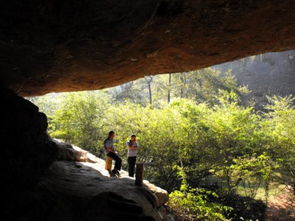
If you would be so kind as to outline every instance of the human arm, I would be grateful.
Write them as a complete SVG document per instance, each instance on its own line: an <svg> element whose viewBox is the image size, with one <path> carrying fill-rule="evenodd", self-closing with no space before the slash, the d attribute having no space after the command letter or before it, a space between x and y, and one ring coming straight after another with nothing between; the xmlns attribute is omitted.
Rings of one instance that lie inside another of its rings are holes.
<svg viewBox="0 0 295 221"><path fill-rule="evenodd" d="M129 150L137 150L138 148L138 147L137 143L129 143L129 141L127 145Z"/></svg>
<svg viewBox="0 0 295 221"><path fill-rule="evenodd" d="M104 147L107 153L108 152L114 152L115 154L115 150L114 147L113 142L109 141L111 140L106 140L104 143Z"/></svg>

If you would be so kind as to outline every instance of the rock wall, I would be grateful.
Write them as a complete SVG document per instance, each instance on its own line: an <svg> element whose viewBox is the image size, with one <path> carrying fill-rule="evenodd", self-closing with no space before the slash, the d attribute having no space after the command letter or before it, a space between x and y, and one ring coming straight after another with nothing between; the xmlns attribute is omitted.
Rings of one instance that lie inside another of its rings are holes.
<svg viewBox="0 0 295 221"><path fill-rule="evenodd" d="M41 177L47 170L56 157L57 151L56 144L49 139L46 132L47 128L47 118L45 114L38 111L38 107L8 90L0 88L1 110L1 153L2 163L1 170L4 176L1 180L3 186L5 203L4 206L8 207L5 211L9 214L14 212L10 210L16 202L15 199L20 194L34 187L39 181Z"/></svg>

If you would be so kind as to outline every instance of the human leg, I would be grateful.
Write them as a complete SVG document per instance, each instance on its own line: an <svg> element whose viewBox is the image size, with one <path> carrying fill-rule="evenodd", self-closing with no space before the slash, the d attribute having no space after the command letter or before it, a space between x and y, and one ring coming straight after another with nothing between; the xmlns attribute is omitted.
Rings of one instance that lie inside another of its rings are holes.
<svg viewBox="0 0 295 221"><path fill-rule="evenodd" d="M128 157L128 169L129 175L130 177L134 177L135 166L136 162L136 157Z"/></svg>
<svg viewBox="0 0 295 221"><path fill-rule="evenodd" d="M122 161L120 157L116 154L112 152L110 152L106 155L108 156L115 160L115 164L114 169L118 171L122 170L121 169Z"/></svg>

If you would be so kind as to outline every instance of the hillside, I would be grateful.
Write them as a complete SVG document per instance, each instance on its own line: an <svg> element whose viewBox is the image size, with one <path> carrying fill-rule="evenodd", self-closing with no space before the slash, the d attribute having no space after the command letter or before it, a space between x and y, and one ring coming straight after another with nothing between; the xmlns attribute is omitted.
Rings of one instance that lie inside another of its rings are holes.
<svg viewBox="0 0 295 221"><path fill-rule="evenodd" d="M226 63L214 66L213 67L224 72L232 70L233 75L237 77L238 84L243 85L247 85L251 92L249 97L255 99L259 106L265 104L267 100L265 95L277 95L282 96L295 95L295 50L282 52L270 53L264 54L245 58L231 62Z"/></svg>

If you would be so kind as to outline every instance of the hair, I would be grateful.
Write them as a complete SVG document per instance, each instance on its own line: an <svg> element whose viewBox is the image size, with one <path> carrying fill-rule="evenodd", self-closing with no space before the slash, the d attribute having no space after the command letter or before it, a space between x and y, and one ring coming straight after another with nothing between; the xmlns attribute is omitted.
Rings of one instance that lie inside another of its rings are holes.
<svg viewBox="0 0 295 221"><path fill-rule="evenodd" d="M108 133L108 137L110 137L114 134L116 133L113 131L111 131Z"/></svg>
<svg viewBox="0 0 295 221"><path fill-rule="evenodd" d="M131 138L134 137L136 138L136 135L132 134L134 135L131 135ZM129 142L131 143L132 141L130 138Z"/></svg>

